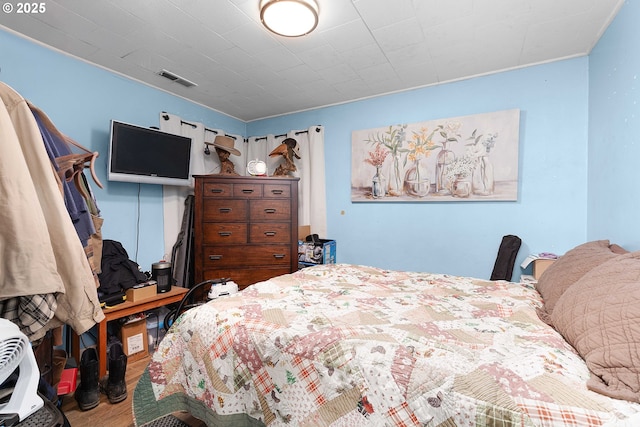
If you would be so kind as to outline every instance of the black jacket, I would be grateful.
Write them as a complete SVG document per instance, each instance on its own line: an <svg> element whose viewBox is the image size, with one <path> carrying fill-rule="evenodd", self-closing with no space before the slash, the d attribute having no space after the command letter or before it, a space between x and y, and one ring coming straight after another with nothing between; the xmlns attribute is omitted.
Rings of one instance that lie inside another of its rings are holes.
<svg viewBox="0 0 640 427"><path fill-rule="evenodd" d="M99 292L105 295L114 294L133 287L136 284L145 282L149 279L139 268L137 263L129 259L128 254L120 242L109 240L104 240L101 264L101 272L98 276L100 284Z"/></svg>

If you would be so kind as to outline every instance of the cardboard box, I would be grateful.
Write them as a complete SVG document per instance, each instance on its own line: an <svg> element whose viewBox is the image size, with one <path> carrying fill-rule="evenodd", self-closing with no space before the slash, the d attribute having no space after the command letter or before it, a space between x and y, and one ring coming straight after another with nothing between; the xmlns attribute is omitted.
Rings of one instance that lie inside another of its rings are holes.
<svg viewBox="0 0 640 427"><path fill-rule="evenodd" d="M311 242L299 241L298 246L298 259L299 263L319 264L336 264L336 240L320 239L315 242Z"/></svg>
<svg viewBox="0 0 640 427"><path fill-rule="evenodd" d="M311 235L311 230L310 225L303 225L298 227L298 240L304 241L305 240L307 236Z"/></svg>
<svg viewBox="0 0 640 427"><path fill-rule="evenodd" d="M539 279L542 274L549 266L555 262L555 259L537 259L533 261L533 277L537 280Z"/></svg>
<svg viewBox="0 0 640 427"><path fill-rule="evenodd" d="M133 362L144 358L149 355L148 348L148 337L145 317L141 319L122 325L121 330L121 340L124 352L128 357L128 362Z"/></svg>
<svg viewBox="0 0 640 427"><path fill-rule="evenodd" d="M131 288L126 290L127 301L136 302L146 299L152 298L156 297L157 293L157 284L153 284L149 285L139 288Z"/></svg>

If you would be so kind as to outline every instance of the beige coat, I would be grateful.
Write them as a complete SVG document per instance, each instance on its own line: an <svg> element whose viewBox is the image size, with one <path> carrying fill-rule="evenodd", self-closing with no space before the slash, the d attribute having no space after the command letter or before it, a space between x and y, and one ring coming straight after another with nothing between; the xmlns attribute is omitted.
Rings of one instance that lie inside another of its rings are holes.
<svg viewBox="0 0 640 427"><path fill-rule="evenodd" d="M97 295L96 286L86 255L64 204L64 200L58 185L58 179L49 159L37 124L24 98L6 84L0 82L0 144L2 148L0 156L0 299L44 293L59 293L57 300L58 306L54 318L45 329L49 329L64 324L69 324L76 333L83 333L104 318Z"/></svg>

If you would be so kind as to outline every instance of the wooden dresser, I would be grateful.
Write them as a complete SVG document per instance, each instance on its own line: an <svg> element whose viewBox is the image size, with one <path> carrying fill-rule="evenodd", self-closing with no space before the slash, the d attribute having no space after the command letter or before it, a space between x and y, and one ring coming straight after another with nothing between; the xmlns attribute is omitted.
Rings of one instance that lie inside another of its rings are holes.
<svg viewBox="0 0 640 427"><path fill-rule="evenodd" d="M276 276L293 272L298 269L297 250L298 208L298 178L264 177L242 177L222 175L202 175L195 177L194 233L195 245L195 284L209 279L230 278L242 289L251 284Z"/></svg>

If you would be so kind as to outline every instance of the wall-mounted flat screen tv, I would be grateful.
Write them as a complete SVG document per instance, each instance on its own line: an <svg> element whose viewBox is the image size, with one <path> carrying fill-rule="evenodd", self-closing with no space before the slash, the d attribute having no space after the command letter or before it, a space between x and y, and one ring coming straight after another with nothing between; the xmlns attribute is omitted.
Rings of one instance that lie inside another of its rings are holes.
<svg viewBox="0 0 640 427"><path fill-rule="evenodd" d="M168 133L155 129L142 127L118 121L112 119L111 124L109 150L108 177L109 181L119 181L139 183L185 186L190 185L190 176L191 138Z"/></svg>

